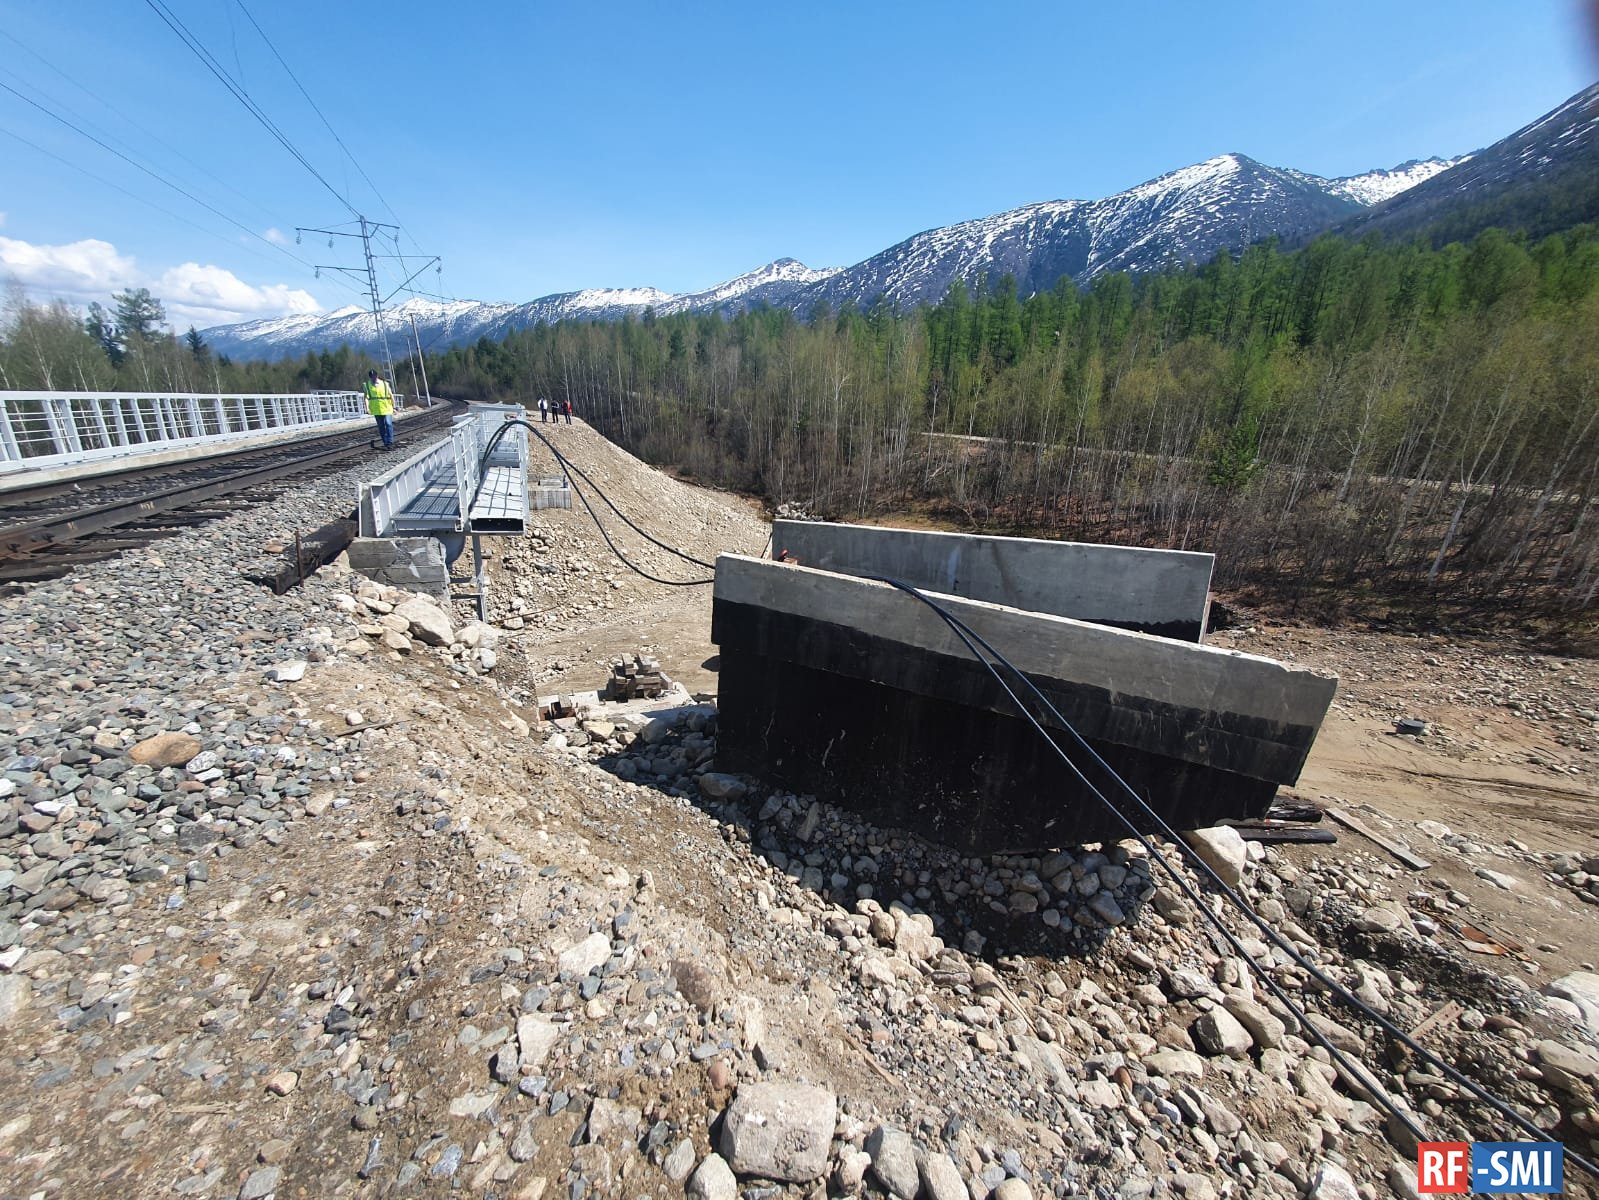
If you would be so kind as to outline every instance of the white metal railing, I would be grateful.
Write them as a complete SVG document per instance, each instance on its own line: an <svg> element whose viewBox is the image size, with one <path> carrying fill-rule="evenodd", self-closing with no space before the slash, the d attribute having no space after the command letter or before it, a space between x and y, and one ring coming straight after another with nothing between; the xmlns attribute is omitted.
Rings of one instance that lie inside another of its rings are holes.
<svg viewBox="0 0 1599 1200"><path fill-rule="evenodd" d="M367 412L363 397L357 392L318 392L303 394L217 394L0 391L0 472L57 466L278 431L299 429L362 417Z"/></svg>
<svg viewBox="0 0 1599 1200"><path fill-rule="evenodd" d="M489 440L506 421L526 417L520 405L472 404L466 414L454 419L448 435L358 488L358 506L361 537L382 537L421 532L522 532L527 510L527 432L516 426L503 435L485 460Z"/></svg>
<svg viewBox="0 0 1599 1200"><path fill-rule="evenodd" d="M358 524L361 537L386 537L395 535L397 521L431 486L437 491L439 481L446 479L454 483L456 466L452 439L446 438L432 444L376 478L362 483L358 486ZM443 528L454 528L459 503L451 492L448 505L440 503L429 518L421 518L412 524L431 524Z"/></svg>

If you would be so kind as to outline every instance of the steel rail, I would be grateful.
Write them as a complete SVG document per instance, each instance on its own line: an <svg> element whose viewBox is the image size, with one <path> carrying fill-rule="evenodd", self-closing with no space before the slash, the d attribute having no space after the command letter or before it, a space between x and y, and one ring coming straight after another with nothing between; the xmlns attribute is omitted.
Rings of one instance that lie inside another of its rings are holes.
<svg viewBox="0 0 1599 1200"><path fill-rule="evenodd" d="M36 563L45 574L61 574L51 570L53 554L67 548L88 549L74 545L94 535L307 471L321 465L370 450L369 436L345 432L255 450L255 456L277 451L274 461L84 508L0 529L0 562L11 569L4 571L8 581L17 581L29 563ZM406 423L408 432L434 428L450 410L446 410L437 417L414 418ZM117 482L159 473L172 474L172 464L163 467L145 468L117 475ZM306 442L340 441L341 444L306 454ZM236 454L210 456L195 463L213 463ZM66 556L58 565L65 565L74 556Z"/></svg>

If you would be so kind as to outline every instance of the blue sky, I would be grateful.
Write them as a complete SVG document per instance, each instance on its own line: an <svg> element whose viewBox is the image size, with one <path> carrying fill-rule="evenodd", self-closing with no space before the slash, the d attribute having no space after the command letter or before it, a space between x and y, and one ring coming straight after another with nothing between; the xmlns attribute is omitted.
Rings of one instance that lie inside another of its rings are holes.
<svg viewBox="0 0 1599 1200"><path fill-rule="evenodd" d="M696 290L785 255L815 266L848 265L922 229L1051 198L1095 198L1227 150L1330 176L1475 149L1530 121L1594 79L1599 63L1578 0L1308 3L1048 3L570 4L309 3L302 0L0 0L0 84L80 124L130 158L210 204L213 213L0 87L0 268L38 297L84 302L130 284L150 285L181 325L345 304L354 293L306 264L356 261L351 245L293 244L293 227L350 220L340 194L369 216L405 225L404 250L442 254L445 272L421 282L461 298L514 301L594 285ZM163 22L152 4L164 4L323 175L331 191L288 154ZM360 166L345 155L251 23L258 22Z"/></svg>

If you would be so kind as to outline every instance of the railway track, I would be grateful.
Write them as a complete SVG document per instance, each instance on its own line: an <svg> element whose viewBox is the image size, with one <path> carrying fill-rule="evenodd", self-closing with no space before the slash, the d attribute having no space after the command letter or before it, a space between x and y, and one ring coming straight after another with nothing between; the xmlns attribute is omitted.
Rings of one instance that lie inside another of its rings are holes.
<svg viewBox="0 0 1599 1200"><path fill-rule="evenodd" d="M365 455L375 462L386 457L373 447L370 430L309 437L268 447L200 458L184 463L129 469L69 482L54 482L0 492L0 588L12 592L22 584L60 577L82 564L99 561L277 496L294 477ZM402 422L400 450L414 448L445 430L461 406L449 404Z"/></svg>

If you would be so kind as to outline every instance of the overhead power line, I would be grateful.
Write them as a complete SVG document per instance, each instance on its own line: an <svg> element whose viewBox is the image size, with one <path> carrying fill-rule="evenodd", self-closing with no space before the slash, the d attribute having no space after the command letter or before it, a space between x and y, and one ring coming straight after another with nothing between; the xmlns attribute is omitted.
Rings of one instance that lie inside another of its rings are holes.
<svg viewBox="0 0 1599 1200"><path fill-rule="evenodd" d="M378 186L340 136L279 51L242 0L234 1L246 17L338 145L389 214L398 221L398 215L382 193Z"/></svg>
<svg viewBox="0 0 1599 1200"><path fill-rule="evenodd" d="M147 4L204 65L273 137L296 160L353 215L360 215L357 209L344 194L334 187L309 159L230 75L179 18L160 0L146 0Z"/></svg>
<svg viewBox="0 0 1599 1200"><path fill-rule="evenodd" d="M1 80L0 90L4 90L125 162L245 233L308 269L315 269L312 264L221 210L169 178L120 150L71 120Z"/></svg>
<svg viewBox="0 0 1599 1200"><path fill-rule="evenodd" d="M115 104L65 71L32 47L25 44L8 31L0 30L0 36L12 43L78 91L91 98L118 118L195 170L207 179L253 207L270 221L275 221L273 214L256 199L213 173L128 113L123 106ZM71 114L71 109L59 101L54 102ZM45 95L41 89L36 89L40 95Z"/></svg>
<svg viewBox="0 0 1599 1200"><path fill-rule="evenodd" d="M81 174L103 186L127 196L131 199L230 246L268 262L275 261L249 246L240 246L231 238L222 234L126 188L0 124L0 132L41 154ZM342 280L334 280L341 286L355 292L355 288ZM283 249L269 242L275 249Z"/></svg>

